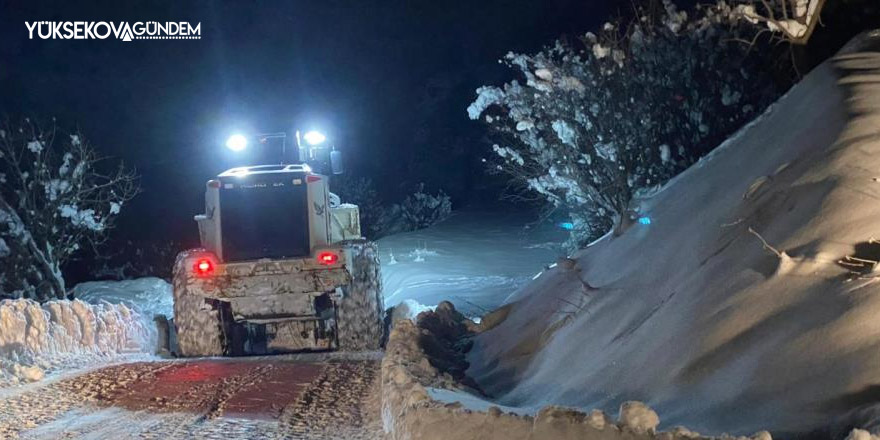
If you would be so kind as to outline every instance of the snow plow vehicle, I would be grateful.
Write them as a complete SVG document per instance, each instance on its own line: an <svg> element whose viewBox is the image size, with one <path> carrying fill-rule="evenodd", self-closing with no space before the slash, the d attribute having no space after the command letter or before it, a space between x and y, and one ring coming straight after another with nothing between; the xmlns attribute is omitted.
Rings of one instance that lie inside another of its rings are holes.
<svg viewBox="0 0 880 440"><path fill-rule="evenodd" d="M202 248L183 251L177 256L173 271L174 316L171 327L172 352L179 356L231 356L329 350L357 351L378 349L385 335L377 246L361 237L358 206L342 203L329 191L328 175L315 173L308 162L315 157L312 150L300 148L300 156L307 163L282 164L239 167L227 170L206 183L205 214L196 215Z"/></svg>

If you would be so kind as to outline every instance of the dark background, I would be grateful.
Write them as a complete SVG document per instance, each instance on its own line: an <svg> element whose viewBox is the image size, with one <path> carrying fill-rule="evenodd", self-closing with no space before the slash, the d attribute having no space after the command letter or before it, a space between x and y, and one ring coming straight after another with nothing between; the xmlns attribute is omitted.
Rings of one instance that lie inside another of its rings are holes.
<svg viewBox="0 0 880 440"><path fill-rule="evenodd" d="M102 4L0 2L0 113L12 120L26 115L44 120L55 116L62 129L79 129L101 151L136 167L142 178L143 193L122 213L119 234L135 234L194 243L198 236L191 216L201 210L204 182L219 171L253 158L234 157L223 146L226 137L235 130L278 131L319 128L347 155L346 161L353 174L372 177L381 195L391 202L405 195L423 180L430 190L444 189L459 207L498 196L498 183L485 175L480 160L487 151L482 126L467 119L466 109L478 86L506 81L511 74L496 61L508 51L536 51L563 33L577 34L606 20L610 10L603 2L582 0L409 1L181 2L106 2ZM201 24L202 40L29 40L24 21L187 21Z"/></svg>
<svg viewBox="0 0 880 440"><path fill-rule="evenodd" d="M120 241L178 242L181 247L197 245L197 228L191 216L202 211L204 182L226 168L256 160L252 157L234 157L222 144L233 131L286 131L320 129L345 153L350 175L371 177L385 202L397 202L423 181L431 192L441 189L452 196L456 208L497 202L504 182L486 174L480 159L489 154L485 127L467 118L466 109L477 87L512 80L512 73L497 61L509 51L535 52L561 35L578 35L631 8L631 3L602 0L360 1L216 2L194 1L32 2L0 0L0 115L12 122L26 116L45 122L54 116L63 130L79 130L103 153L137 168L144 192L123 210L115 237ZM29 40L25 21L187 21L201 24L201 40ZM815 49L797 49L795 56L804 71L836 50L847 38L878 19L874 0L844 0L827 5L837 15L823 18L825 26L814 35Z"/></svg>

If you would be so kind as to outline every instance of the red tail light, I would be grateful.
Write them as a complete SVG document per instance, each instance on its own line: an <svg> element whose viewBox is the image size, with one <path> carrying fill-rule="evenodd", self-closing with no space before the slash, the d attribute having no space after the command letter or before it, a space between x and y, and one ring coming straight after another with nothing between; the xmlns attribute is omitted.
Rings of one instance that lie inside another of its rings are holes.
<svg viewBox="0 0 880 440"><path fill-rule="evenodd" d="M209 276L213 273L215 268L213 261L207 258L199 258L194 264L193 268L193 272L198 276L203 276L201 277Z"/></svg>
<svg viewBox="0 0 880 440"><path fill-rule="evenodd" d="M321 180L321 177L316 175L311 174L306 176L306 181L307 183L311 183L316 182Z"/></svg>
<svg viewBox="0 0 880 440"><path fill-rule="evenodd" d="M317 258L319 263L325 265L331 265L337 263L340 257L335 253L326 251L318 254Z"/></svg>

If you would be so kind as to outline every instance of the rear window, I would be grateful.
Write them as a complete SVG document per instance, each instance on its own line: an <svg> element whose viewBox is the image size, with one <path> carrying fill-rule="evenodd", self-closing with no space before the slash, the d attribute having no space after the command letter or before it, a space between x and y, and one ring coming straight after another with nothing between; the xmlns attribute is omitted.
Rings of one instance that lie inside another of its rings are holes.
<svg viewBox="0 0 880 440"><path fill-rule="evenodd" d="M220 197L221 221L224 261L239 261L266 258L295 258L309 255L309 243L307 197L306 184L294 185L290 179L286 181L264 182L242 180L235 183L221 185Z"/></svg>

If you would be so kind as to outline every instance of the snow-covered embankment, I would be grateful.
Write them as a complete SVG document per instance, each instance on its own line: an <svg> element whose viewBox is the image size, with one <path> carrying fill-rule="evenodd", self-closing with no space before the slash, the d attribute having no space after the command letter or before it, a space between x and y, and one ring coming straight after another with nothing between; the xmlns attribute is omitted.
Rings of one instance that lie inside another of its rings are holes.
<svg viewBox="0 0 880 440"><path fill-rule="evenodd" d="M171 296L169 284L155 277L135 280L114 282L94 282L79 284L73 290L77 300L55 300L41 305L33 300L0 300L0 387L39 380L49 373L105 363L125 354L151 354L156 348L156 331L152 320L155 313L170 313Z"/></svg>
<svg viewBox="0 0 880 440"><path fill-rule="evenodd" d="M549 405L542 408L513 408L496 405L478 396L478 392L466 384L470 382L461 375L461 338L484 329L486 323L496 321L489 315L482 326L463 318L449 302L438 305L437 310L421 314L416 323L405 319L397 321L390 336L381 371L383 427L391 439L430 439L489 440L571 439L592 440L712 440L679 426L666 432L657 432L659 418L655 412L640 402L624 402L620 407L616 420L599 410L585 412L575 409ZM765 440L771 438L765 431L750 437L723 437L727 440Z"/></svg>
<svg viewBox="0 0 880 440"><path fill-rule="evenodd" d="M642 213L653 219L650 225L634 225L619 237L609 237L582 251L515 294L509 316L501 325L476 337L469 373L502 404L517 406L555 404L611 410L625 400L641 400L655 408L664 422L687 425L701 431L746 433L768 428L773 433L812 433L820 437L843 438L853 426L880 430L880 400L876 392L880 377L880 243L876 239L880 233L880 31L859 39L835 58L817 68L757 120L642 204Z"/></svg>

